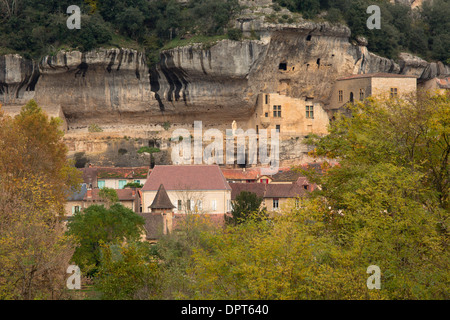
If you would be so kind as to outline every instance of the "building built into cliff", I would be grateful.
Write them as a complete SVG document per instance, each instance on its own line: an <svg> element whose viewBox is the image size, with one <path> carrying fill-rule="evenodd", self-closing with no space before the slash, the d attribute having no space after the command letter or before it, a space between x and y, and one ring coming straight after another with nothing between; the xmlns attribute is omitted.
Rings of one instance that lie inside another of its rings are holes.
<svg viewBox="0 0 450 320"><path fill-rule="evenodd" d="M359 100L361 101L370 96L387 98L406 97L410 94L414 94L417 90L417 77L410 75L404 75L385 73L371 73L369 74L362 74L346 76L338 79L331 94L330 103L331 110L338 110L346 104Z"/></svg>

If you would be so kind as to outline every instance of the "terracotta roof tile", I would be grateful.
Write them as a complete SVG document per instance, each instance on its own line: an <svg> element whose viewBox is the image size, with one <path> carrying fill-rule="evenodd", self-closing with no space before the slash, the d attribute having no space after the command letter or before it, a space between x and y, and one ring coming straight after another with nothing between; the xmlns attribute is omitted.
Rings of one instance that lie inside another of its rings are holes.
<svg viewBox="0 0 450 320"><path fill-rule="evenodd" d="M115 178L132 179L143 179L147 178L149 167L139 167L119 168L114 167L110 168L97 168L97 178L102 179L106 179L110 178L117 179Z"/></svg>
<svg viewBox="0 0 450 320"><path fill-rule="evenodd" d="M227 180L256 180L259 176L260 173L258 169L256 169L250 168L252 169L247 169L244 171L241 169L222 169L222 172L224 176Z"/></svg>
<svg viewBox="0 0 450 320"><path fill-rule="evenodd" d="M304 195L305 191L303 186L296 183L282 184L274 184L252 183L233 183L229 185L232 187L231 200L235 200L237 195L244 191L252 192L263 198L295 198Z"/></svg>
<svg viewBox="0 0 450 320"><path fill-rule="evenodd" d="M144 228L146 232L146 239L149 240L156 240L160 238L163 234L163 228L164 224L163 220L163 216L160 214L144 213L139 214L144 218L145 222Z"/></svg>
<svg viewBox="0 0 450 320"><path fill-rule="evenodd" d="M176 207L172 204L172 203L165 189L164 188L163 184L161 184L155 197L151 205L150 204L150 208L155 209L171 209Z"/></svg>
<svg viewBox="0 0 450 320"><path fill-rule="evenodd" d="M159 187L162 183L167 191L175 190L231 190L231 189L218 165L156 165L153 169L141 191L157 191Z"/></svg>
<svg viewBox="0 0 450 320"><path fill-rule="evenodd" d="M132 189L126 188L128 189L114 189L117 193L120 202L121 201L128 201L135 200L137 196L137 191L133 197L133 189ZM92 189L92 198L87 198L87 192L84 198L84 200L93 200L97 201L101 200L99 196L99 193L101 189Z"/></svg>
<svg viewBox="0 0 450 320"><path fill-rule="evenodd" d="M239 195L242 191L246 191L254 193L258 196L262 198L264 197L265 192L267 184L261 183L230 183L231 189L232 189L231 194L231 200L235 200L237 195Z"/></svg>

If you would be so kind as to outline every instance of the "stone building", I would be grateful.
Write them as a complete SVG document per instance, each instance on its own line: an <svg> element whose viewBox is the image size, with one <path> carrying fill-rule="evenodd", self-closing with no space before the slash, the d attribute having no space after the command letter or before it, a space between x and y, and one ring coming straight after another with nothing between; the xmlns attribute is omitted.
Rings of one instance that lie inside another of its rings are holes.
<svg viewBox="0 0 450 320"><path fill-rule="evenodd" d="M258 96L255 113L249 122L249 128L254 128L257 132L261 129L266 129L270 132L271 128L279 131L281 136L304 136L311 133L318 134L326 134L329 121L328 115L322 107L321 103L313 101L311 97L296 98L290 97L282 93L262 93Z"/></svg>
<svg viewBox="0 0 450 320"><path fill-rule="evenodd" d="M415 93L417 89L417 77L409 75L404 75L385 73L373 73L371 74L362 74L349 76L338 79L331 94L330 103L330 110L335 111L339 109L349 102L360 101L370 96L384 97L389 98L402 97L406 97L408 94Z"/></svg>
<svg viewBox="0 0 450 320"><path fill-rule="evenodd" d="M195 214L224 215L231 211L231 189L218 165L157 165L153 169L142 190L143 198L142 206L143 212L152 212L151 206L157 194L162 183L172 204L175 204L174 215Z"/></svg>

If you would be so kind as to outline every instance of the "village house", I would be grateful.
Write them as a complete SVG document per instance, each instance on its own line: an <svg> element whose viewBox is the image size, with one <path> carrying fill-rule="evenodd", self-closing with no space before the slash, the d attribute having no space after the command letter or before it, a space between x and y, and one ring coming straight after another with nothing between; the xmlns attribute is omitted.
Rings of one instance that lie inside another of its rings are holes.
<svg viewBox="0 0 450 320"><path fill-rule="evenodd" d="M260 169L258 168L251 168L233 169L229 169L221 168L222 172L226 180L230 183L252 183L257 182L260 174Z"/></svg>
<svg viewBox="0 0 450 320"><path fill-rule="evenodd" d="M409 75L403 75L387 73L373 73L371 74L364 74L352 75L340 78L337 80L332 93L330 101L330 109L334 111L338 110L348 103L352 103L356 101L362 101L369 96L389 98L399 98L404 97L417 91L417 77Z"/></svg>
<svg viewBox="0 0 450 320"><path fill-rule="evenodd" d="M149 171L149 167L128 167L126 168L98 168L97 173L97 186L99 189L103 188L122 189L129 183L138 183L142 185L146 183Z"/></svg>
<svg viewBox="0 0 450 320"><path fill-rule="evenodd" d="M255 183L241 184L231 184L232 192L232 201L235 201L237 196L243 191L255 193L257 196L263 199L261 206L266 208L270 212L277 212L291 201L293 204L298 206L298 199L303 196L304 196L307 191L302 185L295 182L294 183L274 184Z"/></svg>
<svg viewBox="0 0 450 320"><path fill-rule="evenodd" d="M231 210L231 189L218 165L157 165L153 169L147 181L142 189L143 200L142 204L143 212L151 212L151 206L161 185L163 185L171 202L175 206L174 211L175 215L180 215L192 213L202 213L211 215L222 216Z"/></svg>
<svg viewBox="0 0 450 320"><path fill-rule="evenodd" d="M80 212L92 205L96 204L97 205L105 204L105 202L99 195L101 189L90 189L85 182L81 186L81 190L73 193L67 197L67 200L65 206L65 217L67 218L72 216L76 213ZM117 189L115 190L118 196L119 203L125 207L130 209L137 213L141 212L141 196L140 191L134 188L128 188L124 189Z"/></svg>
<svg viewBox="0 0 450 320"><path fill-rule="evenodd" d="M171 233L173 229L173 219L175 206L171 201L163 185L161 184L156 194L150 207L151 212L146 212L141 214L145 221L145 225L144 226L145 232L142 236L143 241L155 242L163 235Z"/></svg>
<svg viewBox="0 0 450 320"><path fill-rule="evenodd" d="M287 96L283 90L278 93L262 93L258 95L254 116L249 121L248 127L254 129L258 135L260 129L265 129L269 131L273 129L277 130L281 136L305 136L312 133L321 135L327 133L327 126L329 123L329 118L327 113L322 107L321 103L317 102L311 97L295 98Z"/></svg>

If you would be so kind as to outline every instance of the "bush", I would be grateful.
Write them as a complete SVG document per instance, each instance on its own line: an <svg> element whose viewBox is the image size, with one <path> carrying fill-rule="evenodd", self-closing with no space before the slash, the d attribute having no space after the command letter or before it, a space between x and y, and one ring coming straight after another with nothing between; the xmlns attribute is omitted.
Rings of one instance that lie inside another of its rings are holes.
<svg viewBox="0 0 450 320"><path fill-rule="evenodd" d="M227 34L230 40L238 41L242 39L242 32L241 30L236 28L233 28L228 30Z"/></svg>

